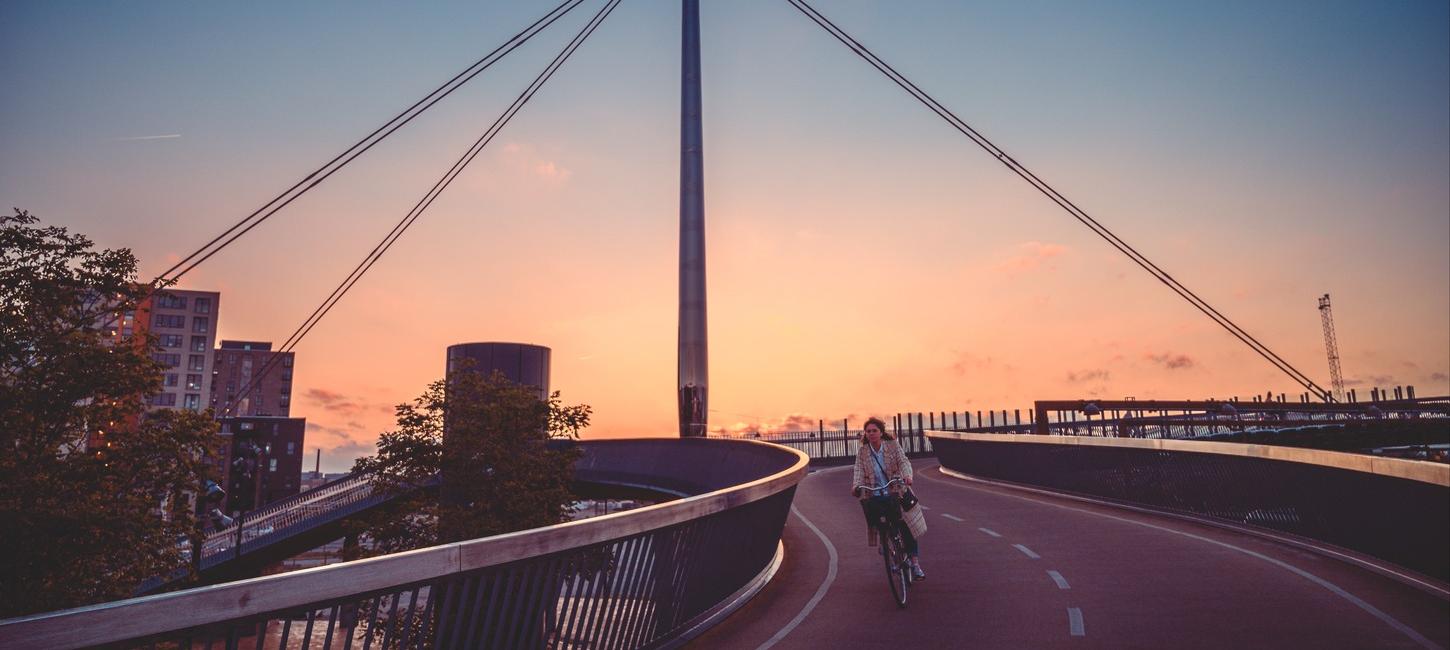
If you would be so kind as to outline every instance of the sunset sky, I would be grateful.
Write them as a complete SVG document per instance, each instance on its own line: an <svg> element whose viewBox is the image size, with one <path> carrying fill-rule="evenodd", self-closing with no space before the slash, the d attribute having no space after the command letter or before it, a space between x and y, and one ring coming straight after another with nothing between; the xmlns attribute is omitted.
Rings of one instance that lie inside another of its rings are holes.
<svg viewBox="0 0 1450 650"><path fill-rule="evenodd" d="M1450 14L1446 2L929 2L818 0L814 5L984 134L1317 382L1329 382L1316 298L1329 292L1348 386L1415 385L1420 395L1450 393ZM1033 399L1221 397L1302 390L1030 188L781 0L705 0L702 19L712 431L920 411L1028 407ZM309 418L308 448L323 448L324 470L346 469L391 423L392 408L443 374L445 347L465 341L521 341L553 348L552 388L595 409L589 437L674 435L679 131L679 3L626 1L298 350L292 414ZM552 2L10 2L0 3L0 201L138 255L149 280L545 13ZM221 291L220 338L283 341L600 7L592 0L184 279L181 288Z"/></svg>

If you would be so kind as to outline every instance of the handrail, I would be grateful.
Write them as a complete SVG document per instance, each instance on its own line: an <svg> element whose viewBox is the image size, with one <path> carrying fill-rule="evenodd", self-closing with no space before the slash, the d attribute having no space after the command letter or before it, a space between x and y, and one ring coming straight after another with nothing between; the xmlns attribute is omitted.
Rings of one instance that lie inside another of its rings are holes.
<svg viewBox="0 0 1450 650"><path fill-rule="evenodd" d="M0 621L0 647L26 647L69 648L114 643L211 625L428 581L459 573L500 566L529 558L563 552L677 525L758 502L793 488L804 477L810 459L803 452L752 441L711 441L717 445L757 445L795 458L784 470L746 482L665 503L599 517L340 564L311 568L289 573Z"/></svg>

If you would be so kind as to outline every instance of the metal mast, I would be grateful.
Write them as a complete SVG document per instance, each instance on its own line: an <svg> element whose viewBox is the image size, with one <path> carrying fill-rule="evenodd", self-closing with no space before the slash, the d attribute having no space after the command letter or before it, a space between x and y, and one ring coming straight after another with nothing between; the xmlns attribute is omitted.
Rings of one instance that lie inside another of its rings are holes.
<svg viewBox="0 0 1450 650"><path fill-rule="evenodd" d="M1320 312L1327 356L1331 377L1331 388L1334 401L1342 402L1344 398L1344 388L1341 371L1339 354L1333 324L1330 297L1327 293L1318 300L1318 308Z"/></svg>
<svg viewBox="0 0 1450 650"><path fill-rule="evenodd" d="M678 400L681 437L702 437L706 435L708 382L703 185L703 171L699 29L699 0L682 0L682 65L679 296L678 353Z"/></svg>

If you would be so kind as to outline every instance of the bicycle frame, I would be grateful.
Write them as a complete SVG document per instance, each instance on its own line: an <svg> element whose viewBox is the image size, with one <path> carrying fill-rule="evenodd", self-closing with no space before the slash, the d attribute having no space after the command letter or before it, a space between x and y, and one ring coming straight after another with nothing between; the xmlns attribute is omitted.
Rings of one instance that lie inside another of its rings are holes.
<svg viewBox="0 0 1450 650"><path fill-rule="evenodd" d="M869 498L861 502L866 515L877 532L885 565L888 582L895 600L899 608L905 608L907 601L907 591L911 583L910 564L900 527L905 525L899 505L894 497L880 500ZM899 480L894 478L888 485ZM871 486L856 486L869 488Z"/></svg>

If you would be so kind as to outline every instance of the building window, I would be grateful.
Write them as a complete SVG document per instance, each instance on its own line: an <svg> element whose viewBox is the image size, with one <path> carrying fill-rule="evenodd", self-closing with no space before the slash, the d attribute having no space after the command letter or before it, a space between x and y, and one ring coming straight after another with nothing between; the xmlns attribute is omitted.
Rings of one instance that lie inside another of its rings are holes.
<svg viewBox="0 0 1450 650"><path fill-rule="evenodd" d="M191 345L190 352L207 352L207 337L203 336L191 336Z"/></svg>
<svg viewBox="0 0 1450 650"><path fill-rule="evenodd" d="M189 355L189 361L188 370L195 372L200 372L204 371L205 365L205 355Z"/></svg>
<svg viewBox="0 0 1450 650"><path fill-rule="evenodd" d="M175 373L166 373L165 376L164 385L168 387L174 387L178 385L179 375Z"/></svg>
<svg viewBox="0 0 1450 650"><path fill-rule="evenodd" d="M287 368L291 368L293 364L293 357L291 354L287 354L287 355L283 357L282 363L283 367Z"/></svg>
<svg viewBox="0 0 1450 650"><path fill-rule="evenodd" d="M295 442L290 442L290 440L287 444L287 455L291 455L295 453Z"/></svg>
<svg viewBox="0 0 1450 650"><path fill-rule="evenodd" d="M159 328L165 328L180 329L185 327L185 316L177 315L157 314L154 318L154 327Z"/></svg>
<svg viewBox="0 0 1450 650"><path fill-rule="evenodd" d="M151 403L153 406L168 407L174 407L176 404L176 394L163 392L152 397Z"/></svg>
<svg viewBox="0 0 1450 650"><path fill-rule="evenodd" d="M200 394L186 394L184 398L184 408L191 410L199 410L201 407L200 398Z"/></svg>
<svg viewBox="0 0 1450 650"><path fill-rule="evenodd" d="M194 311L197 313L206 314L210 313L211 303L210 298L204 297L197 297L194 301Z"/></svg>
<svg viewBox="0 0 1450 650"><path fill-rule="evenodd" d="M290 381L292 378L292 371L289 369L284 369L281 374L281 379L285 381Z"/></svg>
<svg viewBox="0 0 1450 650"><path fill-rule="evenodd" d="M153 360L167 367L178 367L181 363L181 354L163 353L157 353L152 355Z"/></svg>
<svg viewBox="0 0 1450 650"><path fill-rule="evenodd" d="M250 422L244 422L240 424L240 430L252 430L254 427L254 423Z"/></svg>
<svg viewBox="0 0 1450 650"><path fill-rule="evenodd" d="M209 326L209 318L205 317L195 317L193 320L193 324L192 331L195 333L207 333Z"/></svg>
<svg viewBox="0 0 1450 650"><path fill-rule="evenodd" d="M187 390L201 390L202 384L202 375L198 374L187 374L187 384L186 386Z"/></svg>
<svg viewBox="0 0 1450 650"><path fill-rule="evenodd" d="M276 458L270 458L269 461L269 472L276 472L278 463Z"/></svg>
<svg viewBox="0 0 1450 650"><path fill-rule="evenodd" d="M187 298L170 294L163 294L158 298L157 305L159 308L172 309L185 309L187 305Z"/></svg>
<svg viewBox="0 0 1450 650"><path fill-rule="evenodd" d="M181 347L183 344L183 337L180 335L168 334L164 334L159 336L159 342L162 347L171 348Z"/></svg>

